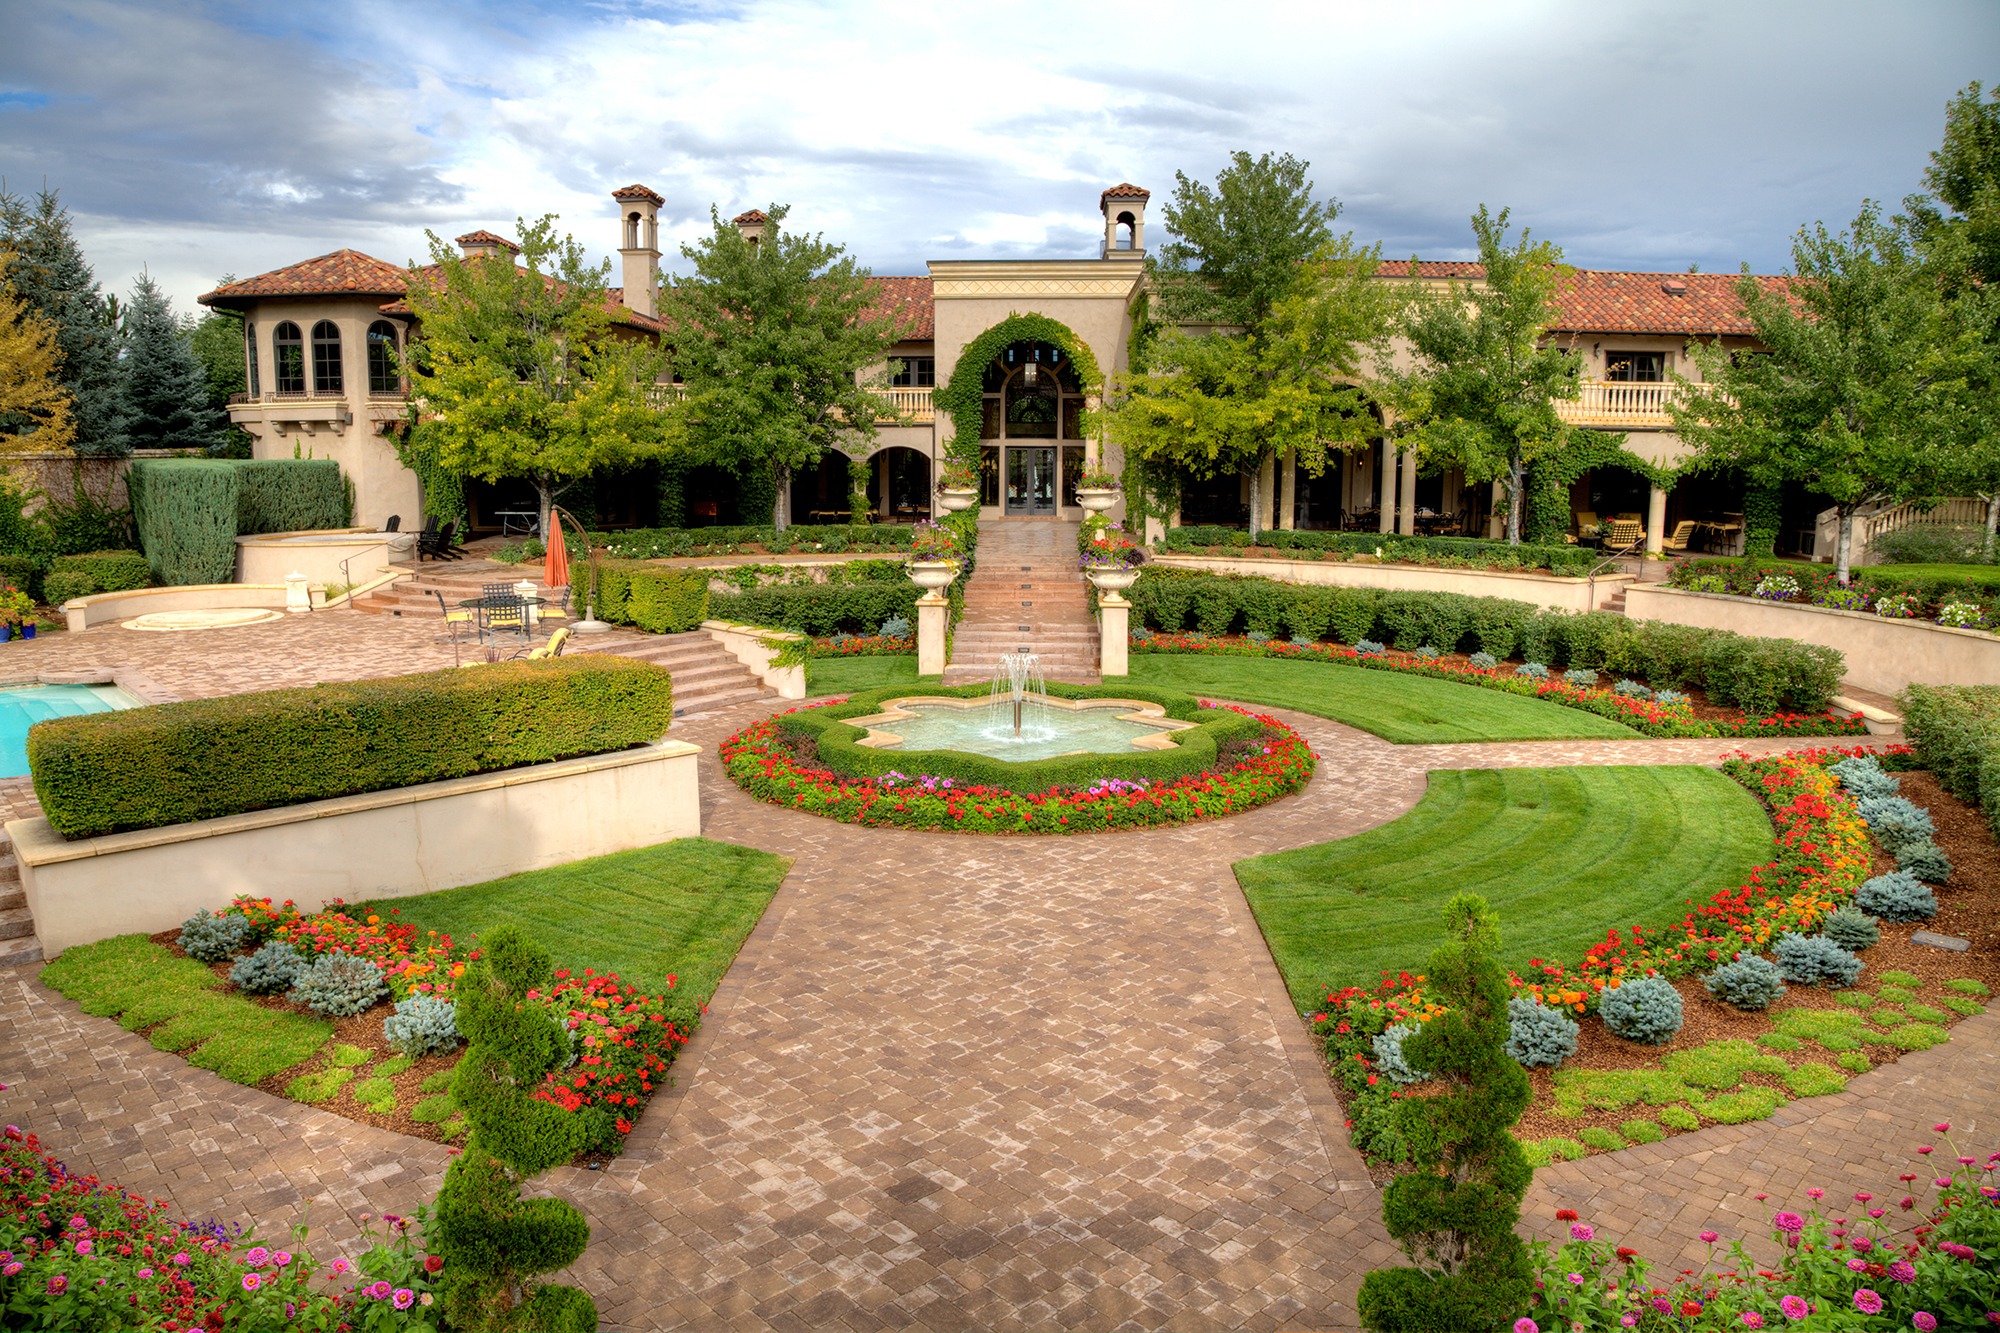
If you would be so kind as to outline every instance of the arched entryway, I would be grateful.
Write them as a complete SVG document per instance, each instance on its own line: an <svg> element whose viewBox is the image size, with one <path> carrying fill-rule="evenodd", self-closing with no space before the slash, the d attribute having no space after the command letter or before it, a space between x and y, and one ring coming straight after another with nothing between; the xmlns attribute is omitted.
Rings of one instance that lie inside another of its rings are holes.
<svg viewBox="0 0 2000 1333"><path fill-rule="evenodd" d="M1052 342L1025 340L1009 344L985 367L982 383L981 449L982 505L993 505L1002 517L1058 517L1066 510L1078 513L1074 491L1084 466L1083 418L1089 400L1083 378L1069 353Z"/></svg>
<svg viewBox="0 0 2000 1333"><path fill-rule="evenodd" d="M878 522L913 523L933 517L932 501L933 491L931 458L917 449L901 446L886 446L869 457L868 495L872 513Z"/></svg>

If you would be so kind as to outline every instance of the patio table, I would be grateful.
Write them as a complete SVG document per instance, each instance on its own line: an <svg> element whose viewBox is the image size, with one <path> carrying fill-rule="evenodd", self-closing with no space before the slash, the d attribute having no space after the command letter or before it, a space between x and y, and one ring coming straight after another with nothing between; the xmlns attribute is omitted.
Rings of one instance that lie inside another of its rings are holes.
<svg viewBox="0 0 2000 1333"><path fill-rule="evenodd" d="M503 629L510 633L516 633L525 641L530 637L529 608L536 608L547 604L547 599L537 596L522 597L511 596L500 598L481 597L459 600L458 606L474 611L476 618L476 630L480 642L486 642ZM489 614L494 611L517 608L521 609L517 623L497 626L489 623Z"/></svg>

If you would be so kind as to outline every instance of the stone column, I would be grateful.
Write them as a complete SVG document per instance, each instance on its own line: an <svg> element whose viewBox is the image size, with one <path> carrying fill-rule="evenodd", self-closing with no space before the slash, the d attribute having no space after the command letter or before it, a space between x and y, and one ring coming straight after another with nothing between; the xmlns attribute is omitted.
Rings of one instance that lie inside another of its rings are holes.
<svg viewBox="0 0 2000 1333"><path fill-rule="evenodd" d="M1099 596L1100 646L1100 675L1105 678L1127 676L1129 672L1128 658L1130 602L1119 594L1107 592Z"/></svg>
<svg viewBox="0 0 2000 1333"><path fill-rule="evenodd" d="M1295 529L1296 509L1297 462L1295 449L1287 449L1284 454L1279 492L1279 506L1276 526L1282 530L1291 530Z"/></svg>
<svg viewBox="0 0 2000 1333"><path fill-rule="evenodd" d="M1655 484L1650 486L1645 551L1648 557L1659 558L1662 554L1668 489Z"/></svg>
<svg viewBox="0 0 2000 1333"><path fill-rule="evenodd" d="M1417 464L1415 450L1403 450L1401 462L1401 481L1399 493L1396 529L1402 535L1412 535L1415 531Z"/></svg>
<svg viewBox="0 0 2000 1333"><path fill-rule="evenodd" d="M920 675L942 675L947 663L947 649L946 644L950 601L940 592L931 592L917 599L916 606L918 614L918 670Z"/></svg>
<svg viewBox="0 0 2000 1333"><path fill-rule="evenodd" d="M1260 511L1257 516L1257 526L1261 529L1275 526L1272 520L1275 496L1275 458L1267 456L1260 465L1257 488L1257 503Z"/></svg>
<svg viewBox="0 0 2000 1333"><path fill-rule="evenodd" d="M890 496L890 476L888 452L884 449L876 455L877 502L884 520L888 521L891 517ZM853 482L849 481L845 483L851 491Z"/></svg>
<svg viewBox="0 0 2000 1333"><path fill-rule="evenodd" d="M1506 511L1506 488L1501 482L1495 481L1492 485L1492 496L1488 525L1488 535L1490 539L1500 539L1505 537Z"/></svg>
<svg viewBox="0 0 2000 1333"><path fill-rule="evenodd" d="M1376 488L1378 499L1379 532L1385 535L1394 532L1397 501L1396 479L1397 473L1397 454L1385 441L1380 442L1378 475L1376 479Z"/></svg>

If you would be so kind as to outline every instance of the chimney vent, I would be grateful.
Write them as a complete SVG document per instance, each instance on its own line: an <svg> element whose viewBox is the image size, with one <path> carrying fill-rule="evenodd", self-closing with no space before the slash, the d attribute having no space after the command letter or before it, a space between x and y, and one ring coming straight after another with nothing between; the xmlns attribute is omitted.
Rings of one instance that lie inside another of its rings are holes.
<svg viewBox="0 0 2000 1333"><path fill-rule="evenodd" d="M1681 296L1686 294L1688 289L1684 281L1677 278L1669 278L1661 282L1660 287L1665 294L1673 296Z"/></svg>

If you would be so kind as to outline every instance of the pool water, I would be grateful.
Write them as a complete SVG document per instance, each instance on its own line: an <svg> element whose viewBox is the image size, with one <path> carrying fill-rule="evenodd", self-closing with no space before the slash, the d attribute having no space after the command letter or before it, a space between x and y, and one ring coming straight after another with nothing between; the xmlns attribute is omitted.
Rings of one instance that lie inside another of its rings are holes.
<svg viewBox="0 0 2000 1333"><path fill-rule="evenodd" d="M37 722L59 717L134 707L143 701L114 685L43 685L0 689L0 776L22 776L30 773L25 744L29 728Z"/></svg>
<svg viewBox="0 0 2000 1333"><path fill-rule="evenodd" d="M1128 722L1119 716L1132 706L1072 709L1030 705L1025 709L1020 737L1015 737L1010 704L984 704L971 708L898 701L892 706L915 715L908 719L873 724L902 738L900 750L960 750L1008 760L1036 760L1074 752L1123 753L1132 751L1135 739L1175 727L1175 723L1159 718Z"/></svg>

